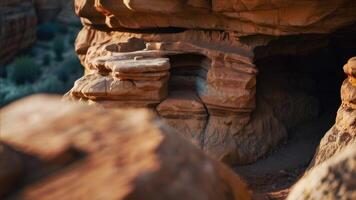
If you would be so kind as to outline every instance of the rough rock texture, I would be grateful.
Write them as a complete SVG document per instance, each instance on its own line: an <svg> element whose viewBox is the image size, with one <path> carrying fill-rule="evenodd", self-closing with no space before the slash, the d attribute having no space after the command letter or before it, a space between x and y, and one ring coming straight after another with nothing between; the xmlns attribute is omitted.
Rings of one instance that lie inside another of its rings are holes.
<svg viewBox="0 0 356 200"><path fill-rule="evenodd" d="M31 1L23 0L6 0L0 2L0 65L4 64L12 58L15 54L24 49L28 47L35 42L36 38L36 27L37 19L35 9Z"/></svg>
<svg viewBox="0 0 356 200"><path fill-rule="evenodd" d="M114 110L98 109L68 102L61 102L58 98L45 96L34 96L15 103L1 110L1 141L7 145L8 150L16 154L25 165L20 169L18 161L0 151L0 187L3 191L5 180L17 181L21 189L10 194L13 198L22 199L193 199L240 200L251 199L250 194L245 185L236 174L223 164L211 159L193 145L154 118L147 110ZM19 169L22 174L18 178ZM18 121L22 122L20 127Z"/></svg>
<svg viewBox="0 0 356 200"><path fill-rule="evenodd" d="M277 143L283 135L271 138L272 142L265 142L262 132L283 129L279 123L272 123L268 131L262 126L258 128L261 135L251 140L252 143L260 143L262 151L255 151L245 146L237 146L235 141L255 131L253 127L244 128L251 119L251 113L255 108L256 74L257 70L252 61L253 54L252 49L256 44L247 45L234 39L230 34L219 32L189 31L173 34L141 34L117 32L107 33L84 28L79 34L77 41L76 48L78 54L86 68L86 75L77 81L71 91L66 95L70 98L88 102L106 107L140 106L156 108L159 115L193 141L216 158L232 163L237 162L244 163L253 161L267 151L272 143ZM270 120L261 115L254 117L252 121L263 121L268 124ZM190 108L192 103L197 107L195 112L183 110ZM263 39L257 43L266 43ZM91 46L91 42L98 44Z"/></svg>
<svg viewBox="0 0 356 200"><path fill-rule="evenodd" d="M259 76L264 83L258 85L257 81L259 68L256 64L258 60L283 55L304 55L313 50L323 48L328 45L327 37L312 35L283 38L277 36L301 33L328 33L342 27L356 22L354 1L295 1L246 1L236 0L230 1L178 0L170 1L156 0L148 2L141 0L75 0L75 9L84 26L76 39L76 51L86 71L85 75L76 82L72 90L66 94L66 98L108 108L137 107L148 107L156 112L162 119L215 158L231 164L244 164L254 162L269 151L287 136L288 129L318 115L318 101L306 92L293 91L288 85L289 75L276 78ZM301 85L305 82L299 78Z"/></svg>
<svg viewBox="0 0 356 200"><path fill-rule="evenodd" d="M329 0L326 2L322 0L310 1L278 0L274 1L260 0L256 1L246 0L167 0L151 0L148 4L146 0L76 0L76 6L77 14L82 17L86 25L104 25L108 27L115 28L146 29L158 28L179 27L190 29L207 29L235 31L242 35L253 34L284 35L288 34L309 33L324 33L354 22L356 18L355 8L356 2L352 0Z"/></svg>
<svg viewBox="0 0 356 200"><path fill-rule="evenodd" d="M335 156L316 167L310 171L308 175L304 177L300 180L297 183L292 189L287 199L290 200L301 200L338 199L343 200L356 199L356 150L355 146L349 146L336 154Z"/></svg>
<svg viewBox="0 0 356 200"><path fill-rule="evenodd" d="M309 167L312 168L327 160L336 155L342 150L348 146L352 146L356 150L356 57L352 57L344 66L344 71L348 77L343 83L341 89L341 97L342 103L337 113L336 121L334 126L328 131L322 139L314 157Z"/></svg>

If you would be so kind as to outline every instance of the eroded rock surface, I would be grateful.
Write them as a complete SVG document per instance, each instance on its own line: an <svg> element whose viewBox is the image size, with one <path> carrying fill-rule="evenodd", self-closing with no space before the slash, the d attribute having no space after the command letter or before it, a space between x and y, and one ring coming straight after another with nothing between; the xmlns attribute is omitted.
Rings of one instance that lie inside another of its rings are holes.
<svg viewBox="0 0 356 200"><path fill-rule="evenodd" d="M5 182L10 183L16 181L19 185L10 196L14 198L27 199L187 199L246 200L251 198L246 186L235 173L223 164L211 159L196 147L157 120L146 110L141 109L131 110L115 110L99 109L69 102L61 102L57 97L35 96L15 103L1 110L1 140L11 151L16 150L16 157L4 155L0 150L0 186ZM18 168L19 163L12 160L18 157L25 164L22 168ZM21 127L17 124L21 120ZM4 188L0 187L2 192Z"/></svg>
<svg viewBox="0 0 356 200"><path fill-rule="evenodd" d="M274 35L280 35L304 33L326 33L338 27L350 24L355 21L356 15L354 11L356 2L352 0L330 0L326 2L321 0L313 1L299 1L289 0L285 1L279 0L275 1L257 0L259 1L241 0L173 0L169 1L163 0L153 0L148 3L144 0L76 0L76 10L78 15L83 18L85 24L90 26L103 25L112 28L149 29L156 28L161 28L178 27L190 29L206 29L236 31L241 35L261 34Z"/></svg>
<svg viewBox="0 0 356 200"><path fill-rule="evenodd" d="M137 107L147 107L155 111L165 121L213 157L231 164L243 164L252 163L276 146L287 134L288 130L302 122L317 117L319 110L319 103L316 98L304 91L295 91L289 86L293 81L310 86L301 78L294 80L294 73L286 74L282 69L279 78L259 76L263 82L257 87L258 70L257 61L271 57L305 55L314 50L323 48L329 44L328 35L312 35L281 38L276 36L304 33L330 33L339 28L355 23L356 19L355 13L350 10L356 6L354 1L305 2L288 2L243 1L239 0L229 1L181 0L169 1L156 0L148 2L141 0L136 1L108 0L75 0L75 8L84 26L78 35L76 42L76 51L86 71L84 76L76 82L73 89L65 96L70 99L108 108Z"/></svg>
<svg viewBox="0 0 356 200"><path fill-rule="evenodd" d="M308 200L331 199L356 199L356 186L355 182L356 178L356 150L355 146L349 146L336 154L336 155L312 169L307 175L297 182L297 183L292 189L287 199L290 200Z"/></svg>
<svg viewBox="0 0 356 200"><path fill-rule="evenodd" d="M322 139L315 155L312 162L308 168L312 168L320 164L338 154L342 150L348 146L352 146L356 150L356 57L352 57L344 66L344 71L348 77L343 83L341 89L341 97L342 103L337 113L336 121L334 126L328 131Z"/></svg>
<svg viewBox="0 0 356 200"><path fill-rule="evenodd" d="M31 1L23 0L6 0L0 2L0 65L4 64L12 58L15 54L24 49L28 47L34 43L36 39L36 30L37 18L34 6Z"/></svg>

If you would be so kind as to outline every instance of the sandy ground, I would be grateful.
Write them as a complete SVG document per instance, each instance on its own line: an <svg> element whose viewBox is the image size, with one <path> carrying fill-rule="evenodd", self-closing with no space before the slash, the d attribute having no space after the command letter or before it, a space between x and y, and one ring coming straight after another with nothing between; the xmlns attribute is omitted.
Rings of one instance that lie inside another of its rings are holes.
<svg viewBox="0 0 356 200"><path fill-rule="evenodd" d="M262 199L285 199L288 194L291 187L302 175L312 158L315 152L315 150L321 138L334 123L336 112L327 111L316 119L300 125L295 129L290 131L289 138L280 145L275 151L270 153L264 158L250 165L240 166L236 166L234 169L239 175L243 177L253 191L259 193Z"/></svg>

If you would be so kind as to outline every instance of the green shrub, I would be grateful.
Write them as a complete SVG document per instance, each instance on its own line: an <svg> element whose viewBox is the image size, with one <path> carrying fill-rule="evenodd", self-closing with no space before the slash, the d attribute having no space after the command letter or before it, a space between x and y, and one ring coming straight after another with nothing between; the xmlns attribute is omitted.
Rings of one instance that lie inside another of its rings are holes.
<svg viewBox="0 0 356 200"><path fill-rule="evenodd" d="M58 79L64 82L68 81L69 78L78 74L81 75L83 72L83 68L80 63L78 58L75 56L71 56L65 60L60 66L58 66L55 68L53 73L58 77Z"/></svg>
<svg viewBox="0 0 356 200"><path fill-rule="evenodd" d="M1 66L0 64L0 78L5 78L7 75L7 69L6 71L7 67L5 66Z"/></svg>
<svg viewBox="0 0 356 200"><path fill-rule="evenodd" d="M66 88L65 88L63 83L56 77L52 75L49 75L44 81L38 82L35 85L34 83L33 89L35 93L62 93L66 92Z"/></svg>
<svg viewBox="0 0 356 200"><path fill-rule="evenodd" d="M7 73L8 79L12 81L17 84L32 83L36 81L40 76L42 71L41 70L41 66L36 63L32 58L27 56L23 56L16 59L15 60L11 65L7 67Z"/></svg>
<svg viewBox="0 0 356 200"><path fill-rule="evenodd" d="M53 45L53 50L56 56L56 60L58 61L62 61L63 59L63 53L65 49L64 42L62 37L58 37L54 40Z"/></svg>
<svg viewBox="0 0 356 200"><path fill-rule="evenodd" d="M43 58L42 59L42 63L45 67L46 66L50 65L51 61L51 56L48 54L44 54Z"/></svg>
<svg viewBox="0 0 356 200"><path fill-rule="evenodd" d="M62 34L67 34L69 30L67 26L63 24L59 24L58 27L58 32Z"/></svg>
<svg viewBox="0 0 356 200"><path fill-rule="evenodd" d="M10 82L4 80L0 80L1 87L0 94L0 106L4 106L9 103L11 102L19 99L32 94L34 93L32 86L33 85L25 85L17 86L13 84Z"/></svg>
<svg viewBox="0 0 356 200"><path fill-rule="evenodd" d="M76 33L73 33L69 35L68 38L68 42L70 46L74 46L74 45L77 35Z"/></svg>
<svg viewBox="0 0 356 200"><path fill-rule="evenodd" d="M48 23L39 24L37 27L37 38L40 40L50 40L54 38L59 29L58 24L52 22L48 22Z"/></svg>

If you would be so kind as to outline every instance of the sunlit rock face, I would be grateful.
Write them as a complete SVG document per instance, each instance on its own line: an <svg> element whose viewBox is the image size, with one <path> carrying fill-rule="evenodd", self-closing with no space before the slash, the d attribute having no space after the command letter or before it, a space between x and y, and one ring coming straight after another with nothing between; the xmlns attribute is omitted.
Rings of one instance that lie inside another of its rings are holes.
<svg viewBox="0 0 356 200"><path fill-rule="evenodd" d="M356 16L354 10L356 2L352 0L328 0L327 2L320 0L312 1L274 0L276 1L259 0L255 1L245 0L175 0L168 1L164 0L154 0L150 1L144 0L76 0L76 6L78 15L84 18L85 24L90 25L103 25L113 28L124 28L137 29L177 27L189 29L205 29L216 30L235 31L243 35L257 34L280 35L306 33L326 33L353 22Z"/></svg>
<svg viewBox="0 0 356 200"><path fill-rule="evenodd" d="M34 43L36 39L36 30L37 18L36 14L35 9L31 1L21 0L6 0L0 2L0 65L4 64L12 58L15 54L24 49L28 47Z"/></svg>
<svg viewBox="0 0 356 200"><path fill-rule="evenodd" d="M222 163L215 161L152 115L149 111L143 109L107 110L99 109L77 103L61 101L60 97L42 96L33 96L14 103L1 110L0 177L0 198L7 197L11 199L116 199L120 200L163 199L179 200L183 199L210 200L251 200L251 194L246 185L237 174ZM23 120L22 126L18 126L18 120Z"/></svg>
<svg viewBox="0 0 356 200"><path fill-rule="evenodd" d="M253 162L276 146L286 136L289 129L306 120L312 119L319 114L319 101L307 92L296 88L314 88L313 84L308 78L295 76L282 70L275 72L271 69L279 68L278 56L304 56L316 50L328 47L332 36L319 33L330 33L337 29L356 22L356 14L349 9L355 7L355 1L331 1L327 3L320 1L311 2L279 1L274 2L256 1L186 1L152 1L86 0L75 0L75 8L84 26L76 39L76 51L86 71L85 75L76 82L66 98L110 109L132 107L149 107L169 125L216 159L232 164L244 164ZM301 33L318 33L318 35L303 35L285 38L280 36ZM287 69L296 69L294 67L283 65ZM268 74L269 68L274 74Z"/></svg>

